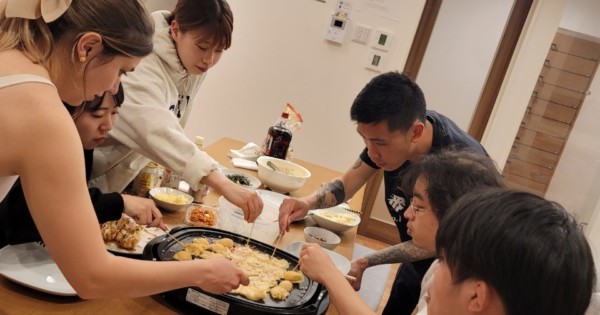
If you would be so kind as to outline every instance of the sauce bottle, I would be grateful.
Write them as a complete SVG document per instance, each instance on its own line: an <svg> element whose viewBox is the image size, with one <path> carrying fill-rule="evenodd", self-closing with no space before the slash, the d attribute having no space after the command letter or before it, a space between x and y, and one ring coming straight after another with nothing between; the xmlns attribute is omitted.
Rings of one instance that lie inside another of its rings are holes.
<svg viewBox="0 0 600 315"><path fill-rule="evenodd" d="M292 139L292 133L286 126L289 115L287 112L283 112L280 118L275 125L270 127L268 130L267 136L265 141L264 150L265 155L281 159L285 159Z"/></svg>

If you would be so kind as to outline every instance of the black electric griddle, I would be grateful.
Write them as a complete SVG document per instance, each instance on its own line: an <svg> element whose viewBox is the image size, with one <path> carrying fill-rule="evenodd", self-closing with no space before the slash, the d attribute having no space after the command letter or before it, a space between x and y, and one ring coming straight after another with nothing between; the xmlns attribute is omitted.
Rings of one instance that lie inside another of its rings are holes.
<svg viewBox="0 0 600 315"><path fill-rule="evenodd" d="M183 311L205 314L217 314L221 315L230 314L325 314L329 304L329 296L323 286L305 276L303 283L295 284L287 299L283 301L272 299L268 293L265 301L252 301L240 295L232 294L215 295L204 291L197 287L192 287L174 290L163 293L162 297L174 307ZM235 233L213 228L193 227L184 227L171 230L170 234L180 242L189 243L195 238L207 238L210 242L223 238L230 238L237 244L246 244L248 238ZM165 261L173 260L174 253L184 250L179 243L167 235L162 235L149 242L144 249L142 259ZM271 255L275 248L270 245L251 239L248 245L259 251ZM297 265L298 257L278 249L274 251L276 258L288 260L291 269Z"/></svg>

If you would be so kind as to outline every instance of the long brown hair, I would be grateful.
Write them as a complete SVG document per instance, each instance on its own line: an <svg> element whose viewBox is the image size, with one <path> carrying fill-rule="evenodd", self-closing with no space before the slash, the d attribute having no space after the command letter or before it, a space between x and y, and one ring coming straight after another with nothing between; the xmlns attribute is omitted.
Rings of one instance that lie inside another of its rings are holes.
<svg viewBox="0 0 600 315"><path fill-rule="evenodd" d="M42 64L48 68L50 55L56 50L56 46L62 45L66 51L71 51L70 60L75 63L74 48L81 35L87 32L96 32L102 37L104 49L101 58L108 60L117 55L122 55L136 57L142 57L151 53L153 46L152 40L153 30L153 24L144 6L137 0L73 0L70 6L63 15L53 22L47 23L42 19L6 18L4 7L0 15L0 51L12 49L16 49L24 52L36 63Z"/></svg>

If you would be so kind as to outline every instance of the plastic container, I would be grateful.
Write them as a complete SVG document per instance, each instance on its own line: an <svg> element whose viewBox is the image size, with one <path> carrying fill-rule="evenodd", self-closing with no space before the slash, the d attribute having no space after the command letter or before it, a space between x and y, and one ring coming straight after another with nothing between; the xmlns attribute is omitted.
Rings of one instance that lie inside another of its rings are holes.
<svg viewBox="0 0 600 315"><path fill-rule="evenodd" d="M253 239L269 244L273 244L279 233L279 225L278 221L273 221L269 222L264 220L260 217L252 224L248 223L244 219L243 213L241 209L228 202L221 197L220 199L220 203L217 228L239 234L245 237L249 237ZM251 230L252 230L252 234L250 235Z"/></svg>

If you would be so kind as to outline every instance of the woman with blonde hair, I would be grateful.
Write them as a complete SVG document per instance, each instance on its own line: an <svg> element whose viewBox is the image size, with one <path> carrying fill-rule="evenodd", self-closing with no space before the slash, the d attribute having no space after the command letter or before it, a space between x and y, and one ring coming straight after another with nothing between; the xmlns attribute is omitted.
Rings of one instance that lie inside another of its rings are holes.
<svg viewBox="0 0 600 315"><path fill-rule="evenodd" d="M4 197L12 184L19 176L32 217L49 252L69 282L82 298L134 297L154 294L182 287L197 286L211 293L223 293L248 282L248 278L237 266L226 260L217 260L178 262L159 262L139 261L110 255L106 250L87 189L81 143L72 119L60 99L73 106L80 106L107 91L114 94L120 82L120 75L134 70L140 59L152 51L153 24L143 6L136 0L4 0L0 5L0 105L2 109L0 122L0 199Z"/></svg>

